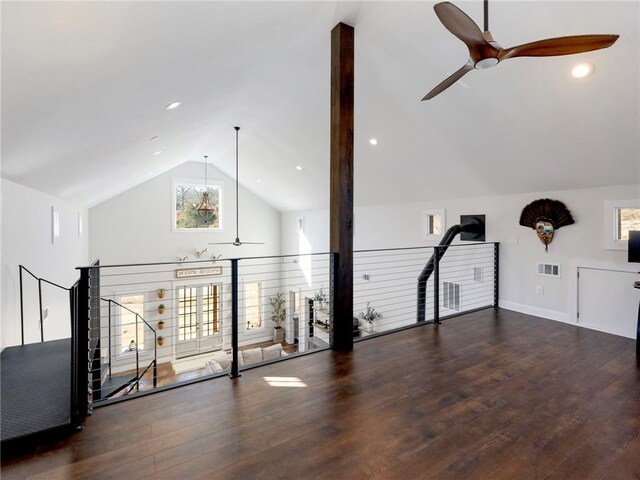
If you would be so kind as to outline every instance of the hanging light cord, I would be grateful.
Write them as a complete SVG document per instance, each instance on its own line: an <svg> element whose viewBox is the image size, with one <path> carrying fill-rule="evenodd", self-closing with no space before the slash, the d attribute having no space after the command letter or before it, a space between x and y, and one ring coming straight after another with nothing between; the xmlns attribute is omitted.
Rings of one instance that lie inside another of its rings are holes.
<svg viewBox="0 0 640 480"><path fill-rule="evenodd" d="M207 192L207 164L208 156L206 155L204 156L205 166L205 192Z"/></svg>

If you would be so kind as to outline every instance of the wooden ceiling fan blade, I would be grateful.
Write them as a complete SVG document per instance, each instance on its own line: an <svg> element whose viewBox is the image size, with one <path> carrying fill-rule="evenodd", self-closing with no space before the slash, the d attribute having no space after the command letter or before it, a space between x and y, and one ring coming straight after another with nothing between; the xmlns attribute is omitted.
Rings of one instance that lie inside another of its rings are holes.
<svg viewBox="0 0 640 480"><path fill-rule="evenodd" d="M434 8L436 14L444 26L455 36L465 43L469 50L471 59L475 62L488 57L495 57L498 51L495 47L488 43L479 27L472 19L456 6L449 2L443 2L435 5Z"/></svg>
<svg viewBox="0 0 640 480"><path fill-rule="evenodd" d="M433 89L424 97L423 97L422 101L428 100L432 98L441 93L455 83L467 73L475 68L474 67L473 64L469 62L453 74L451 75Z"/></svg>
<svg viewBox="0 0 640 480"><path fill-rule="evenodd" d="M607 48L614 44L620 35L580 35L554 38L542 40L508 48L499 51L498 58L500 60L517 57L534 57L557 56L576 54Z"/></svg>
<svg viewBox="0 0 640 480"><path fill-rule="evenodd" d="M465 43L484 42L484 38L480 29L474 21L459 8L449 2L442 2L433 6L436 14L444 26L454 35Z"/></svg>

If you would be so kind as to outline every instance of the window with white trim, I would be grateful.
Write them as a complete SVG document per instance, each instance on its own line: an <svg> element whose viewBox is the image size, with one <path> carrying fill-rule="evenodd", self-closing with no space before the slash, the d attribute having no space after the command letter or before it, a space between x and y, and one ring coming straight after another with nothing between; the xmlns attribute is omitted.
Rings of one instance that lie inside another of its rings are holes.
<svg viewBox="0 0 640 480"><path fill-rule="evenodd" d="M640 230L640 208L616 208L615 214L616 234L616 240L629 240L629 230Z"/></svg>
<svg viewBox="0 0 640 480"><path fill-rule="evenodd" d="M609 201L605 202L605 248L609 249L626 250L629 236L629 231L636 230L640 230L640 199L635 200L631 200Z"/></svg>
<svg viewBox="0 0 640 480"><path fill-rule="evenodd" d="M178 181L173 181L173 228L175 231L210 230L219 230L221 226L222 196L222 185L208 184L206 190L209 194L209 201L214 210L214 216L208 223L200 216L197 210L202 201L205 190L204 184L199 184L194 182Z"/></svg>
<svg viewBox="0 0 640 480"><path fill-rule="evenodd" d="M244 282L244 312L245 330L250 331L260 329L263 327L262 316L262 286L261 282Z"/></svg>
<svg viewBox="0 0 640 480"><path fill-rule="evenodd" d="M142 319L144 316L144 295L129 295L120 297L119 303L121 304L118 328L119 347L118 351L122 354L130 351L135 353L136 347L140 351L144 350L145 340L145 325Z"/></svg>
<svg viewBox="0 0 640 480"><path fill-rule="evenodd" d="M430 209L423 212L423 237L428 240L443 235L445 230L445 209Z"/></svg>

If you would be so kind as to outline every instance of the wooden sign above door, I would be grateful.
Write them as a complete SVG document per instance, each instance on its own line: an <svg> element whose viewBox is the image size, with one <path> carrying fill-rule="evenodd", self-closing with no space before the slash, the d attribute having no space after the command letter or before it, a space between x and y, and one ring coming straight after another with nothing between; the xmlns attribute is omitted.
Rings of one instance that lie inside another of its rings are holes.
<svg viewBox="0 0 640 480"><path fill-rule="evenodd" d="M214 266L212 267L204 267L182 268L175 270L175 274L176 278L188 278L207 277L211 276L222 275L222 266Z"/></svg>

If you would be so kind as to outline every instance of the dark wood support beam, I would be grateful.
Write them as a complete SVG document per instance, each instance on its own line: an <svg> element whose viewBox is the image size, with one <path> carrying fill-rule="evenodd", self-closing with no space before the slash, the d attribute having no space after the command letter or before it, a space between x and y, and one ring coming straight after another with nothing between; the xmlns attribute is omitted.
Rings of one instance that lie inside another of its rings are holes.
<svg viewBox="0 0 640 480"><path fill-rule="evenodd" d="M338 23L331 32L331 111L330 164L330 251L338 253L332 268L331 289L334 297L333 312L333 327L330 340L331 348L338 351L350 351L353 346L353 196L353 141L354 119L354 28L343 23Z"/></svg>

